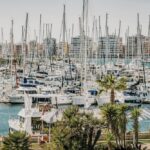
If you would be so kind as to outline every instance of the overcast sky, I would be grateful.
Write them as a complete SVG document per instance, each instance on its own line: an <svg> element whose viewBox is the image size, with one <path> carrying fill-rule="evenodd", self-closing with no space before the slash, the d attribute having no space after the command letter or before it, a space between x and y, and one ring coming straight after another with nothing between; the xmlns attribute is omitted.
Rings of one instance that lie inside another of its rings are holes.
<svg viewBox="0 0 150 150"><path fill-rule="evenodd" d="M25 16L27 11L29 14L30 38L33 39L34 31L35 29L38 35L39 17L40 13L42 14L44 23L53 23L53 36L59 39L61 24L62 20L63 4L66 4L67 26L68 30L70 28L73 22L75 26L74 35L78 35L79 29L78 18L81 14L82 8L82 0L0 0L0 27L4 27L4 39L9 41L10 37L10 33L11 19L15 20L14 21L14 33L15 41L21 41L21 26L25 24ZM137 23L137 16L138 11L140 14L140 21L142 25L142 30L143 34L147 35L148 29L148 16L150 13L150 0L89 0L89 21L91 25L94 16L98 17L100 15L101 17L103 33L105 28L105 17L106 11L109 15L109 19L108 23L109 23L110 32L112 33L118 28L119 20L122 20L122 25L121 34L124 38L126 28L127 29L128 25L130 28L130 33L131 35L136 33ZM1 42L1 35L0 40Z"/></svg>

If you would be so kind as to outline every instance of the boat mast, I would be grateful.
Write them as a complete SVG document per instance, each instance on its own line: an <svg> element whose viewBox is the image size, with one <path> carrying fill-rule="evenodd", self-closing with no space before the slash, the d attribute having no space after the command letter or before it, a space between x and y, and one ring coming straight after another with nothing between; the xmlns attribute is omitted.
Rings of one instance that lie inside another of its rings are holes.
<svg viewBox="0 0 150 150"><path fill-rule="evenodd" d="M63 42L62 55L63 60L65 56L64 52L65 54L65 50L66 38L65 39L66 35L65 37L66 31L66 6L64 5L63 18Z"/></svg>
<svg viewBox="0 0 150 150"><path fill-rule="evenodd" d="M119 27L117 40L116 45L116 52L118 48L119 51L118 56L118 61L120 58L120 37L121 25L121 19L119 22Z"/></svg>
<svg viewBox="0 0 150 150"><path fill-rule="evenodd" d="M21 36L22 44L22 56L24 56L24 27L22 25L22 38Z"/></svg>
<svg viewBox="0 0 150 150"><path fill-rule="evenodd" d="M93 22L92 32L92 36L93 42L92 40L92 45L91 58L89 59L93 59L91 61L93 64L94 56L94 51L93 53L94 49L94 41L95 27L95 17L94 15Z"/></svg>
<svg viewBox="0 0 150 150"><path fill-rule="evenodd" d="M127 33L126 31L124 37L125 35L125 50L124 55L125 61L126 63L127 51Z"/></svg>
<svg viewBox="0 0 150 150"><path fill-rule="evenodd" d="M99 15L99 39L102 35L101 24L101 19Z"/></svg>
<svg viewBox="0 0 150 150"><path fill-rule="evenodd" d="M79 17L79 24L80 38L80 48L79 61L81 65L81 83L83 79L83 37L84 39L83 34L83 15L81 20L81 17ZM86 0L83 0L83 4L84 6L84 1ZM77 57L78 59L78 56Z"/></svg>
<svg viewBox="0 0 150 150"><path fill-rule="evenodd" d="M77 56L77 59L79 57L79 61L80 61L81 65L82 66L82 59L84 58L82 57L83 54L82 53L83 42L82 42L83 41L83 31L82 31L82 23L81 22L83 22L81 21L81 17L79 17L79 35L80 35L80 55L79 56ZM81 74L82 74L82 71L81 71ZM81 76L82 77L82 76ZM81 79L82 79L82 78Z"/></svg>
<svg viewBox="0 0 150 150"><path fill-rule="evenodd" d="M83 78L83 72L84 64L83 66L84 62L84 58L83 60L84 54L84 48L85 40L84 42L85 38L85 33L84 29L85 19L85 1L87 0L83 0L82 17L83 18L79 19L80 27L80 33L81 31L80 36L80 55L81 61L80 59L81 65L81 82Z"/></svg>
<svg viewBox="0 0 150 150"><path fill-rule="evenodd" d="M28 24L28 14L27 12L26 17L25 25L24 38L23 48L24 56L24 71L23 72L25 76L25 69L26 61L27 47L27 38Z"/></svg>
<svg viewBox="0 0 150 150"><path fill-rule="evenodd" d="M134 53L133 55L134 45L134 37L132 35L132 60L133 62L133 57Z"/></svg>
<svg viewBox="0 0 150 150"><path fill-rule="evenodd" d="M150 58L150 14L149 16L149 20L148 33L148 58Z"/></svg>
<svg viewBox="0 0 150 150"><path fill-rule="evenodd" d="M48 24L46 24L46 67L47 69L48 61L48 56L49 58L48 49L49 48L48 41Z"/></svg>
<svg viewBox="0 0 150 150"><path fill-rule="evenodd" d="M79 18L80 34L80 55L81 61L80 59L81 67L81 81L82 83L83 76L84 74L84 82L86 82L86 74L87 70L86 66L87 58L86 59L87 55L87 50L88 46L87 48L88 42L87 43L88 36L87 38L88 30L88 0L83 0L83 5L82 16L82 20L81 22Z"/></svg>
<svg viewBox="0 0 150 150"><path fill-rule="evenodd" d="M140 29L141 31L140 27L139 14L138 12L137 17L137 55L139 59L141 56L141 44L142 44L140 40L141 40L141 39L140 35L141 37L140 33Z"/></svg>
<svg viewBox="0 0 150 150"><path fill-rule="evenodd" d="M129 40L129 34L130 30L128 25L127 34L127 60L129 61L129 57L130 53L129 55L130 50L128 49L130 49ZM130 62L128 62L128 63L129 63Z"/></svg>
<svg viewBox="0 0 150 150"><path fill-rule="evenodd" d="M38 58L40 56L40 52L41 48L40 50L41 44L41 40L42 26L42 14L40 14L40 18L39 29L39 37L38 50L37 56Z"/></svg>
<svg viewBox="0 0 150 150"><path fill-rule="evenodd" d="M12 77L12 70L13 60L14 48L14 44L13 37L14 39L13 31L13 27L14 23L12 19L11 22L11 79Z"/></svg>
<svg viewBox="0 0 150 150"><path fill-rule="evenodd" d="M72 32L71 37L74 37L74 24L72 24Z"/></svg>
<svg viewBox="0 0 150 150"><path fill-rule="evenodd" d="M85 7L86 5L85 9L86 7L85 12L85 20L86 18L85 23L85 42L84 49L85 47L84 52L84 58L85 56L84 63L84 69L85 67L84 73L85 77L84 78L85 83L87 79L86 80L87 66L87 58L88 44L88 5L89 1L88 3L89 0L86 0L86 1L85 5L86 3Z"/></svg>
<svg viewBox="0 0 150 150"><path fill-rule="evenodd" d="M106 61L107 63L109 59L108 60L109 55L108 57L109 53L109 37L108 24L108 14L106 12L106 22L105 29L107 42L106 43L106 52L103 53L105 53Z"/></svg>
<svg viewBox="0 0 150 150"><path fill-rule="evenodd" d="M96 67L98 64L98 38L99 40L98 36L99 38L98 34L98 30L97 19L95 21L95 28L96 32L95 36L96 42L96 58L95 56L96 60Z"/></svg>
<svg viewBox="0 0 150 150"><path fill-rule="evenodd" d="M45 24L43 24L43 28L42 37L43 43L42 50L43 58L47 57L46 56L46 52L45 41Z"/></svg>
<svg viewBox="0 0 150 150"><path fill-rule="evenodd" d="M102 42L103 44L102 39L102 35L101 24L101 20L99 15L99 53L100 55L98 56L102 58L102 49L101 51L102 47ZM101 43L100 44L100 42L101 42ZM101 61L101 63L102 63L102 62Z"/></svg>
<svg viewBox="0 0 150 150"><path fill-rule="evenodd" d="M1 38L2 42L1 40L2 50L2 58L4 58L4 41L3 28L1 28Z"/></svg>
<svg viewBox="0 0 150 150"><path fill-rule="evenodd" d="M74 35L74 24L72 24L71 37L71 41L73 39ZM75 63L76 61L76 59L73 51L73 55L70 57L74 58ZM71 44L71 43L70 42L70 44Z"/></svg>
<svg viewBox="0 0 150 150"><path fill-rule="evenodd" d="M50 31L49 35L50 33L49 42L49 48L50 54L49 52L50 56L50 60L51 72L52 70L52 58L53 54L52 49L53 51L52 44L52 27L53 27L51 23L50 27Z"/></svg>
<svg viewBox="0 0 150 150"><path fill-rule="evenodd" d="M143 72L144 80L145 90L147 90L146 87L146 81L145 68L144 59L143 54L144 56L143 46L143 42L141 34L142 30L141 32L142 27L141 29L140 27L139 32L140 41L141 49L141 56L142 60Z"/></svg>

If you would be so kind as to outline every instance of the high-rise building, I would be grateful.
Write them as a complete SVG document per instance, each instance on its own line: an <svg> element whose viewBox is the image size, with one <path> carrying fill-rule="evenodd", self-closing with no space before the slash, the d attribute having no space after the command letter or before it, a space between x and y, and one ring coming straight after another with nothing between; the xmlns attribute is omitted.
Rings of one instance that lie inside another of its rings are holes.
<svg viewBox="0 0 150 150"><path fill-rule="evenodd" d="M134 36L129 36L127 39L126 45L125 48L126 49L125 52L127 56L131 58L132 57L138 57L142 56L143 53L143 56L148 56L150 53L150 39L146 36L141 35L140 37ZM140 55L140 56L137 55L141 54Z"/></svg>
<svg viewBox="0 0 150 150"><path fill-rule="evenodd" d="M60 56L65 56L63 57L68 56L69 52L69 46L68 42L63 43L65 42L60 42L58 43L57 54Z"/></svg>
<svg viewBox="0 0 150 150"><path fill-rule="evenodd" d="M137 40L137 36L129 36L128 38L127 36L126 47L125 45L126 49L125 47L126 51L125 49L125 55L127 55L127 57L132 57L133 55L133 57L137 56L137 49L138 45Z"/></svg>
<svg viewBox="0 0 150 150"><path fill-rule="evenodd" d="M114 58L120 56L122 57L123 55L123 51L122 38L118 38L118 37L113 35L109 35L109 37L100 37L98 43L98 57L107 57L111 58L110 57Z"/></svg>
<svg viewBox="0 0 150 150"><path fill-rule="evenodd" d="M71 38L70 54L71 57L76 58L80 58L82 54L84 58L85 50L86 48L87 52L87 57L89 58L91 57L92 45L92 38L88 37L85 39L84 37L82 40L80 36L75 37ZM84 42L81 42L82 41Z"/></svg>
<svg viewBox="0 0 150 150"><path fill-rule="evenodd" d="M18 56L22 55L22 43L18 43L14 45L14 53L17 57Z"/></svg>
<svg viewBox="0 0 150 150"><path fill-rule="evenodd" d="M46 38L45 40L44 38L43 45L43 55L46 56L50 56L51 54L51 56L56 54L56 39L54 38Z"/></svg>

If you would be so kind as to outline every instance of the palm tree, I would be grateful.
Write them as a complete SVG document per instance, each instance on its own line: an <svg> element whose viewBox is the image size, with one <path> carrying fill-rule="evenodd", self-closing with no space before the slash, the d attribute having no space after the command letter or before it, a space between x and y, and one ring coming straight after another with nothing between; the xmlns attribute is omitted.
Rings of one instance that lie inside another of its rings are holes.
<svg viewBox="0 0 150 150"><path fill-rule="evenodd" d="M118 134L119 136L118 123L118 117L119 119L118 109L117 105L113 104L107 104L103 105L100 109L101 109L102 116L104 123L106 126L106 127L107 132L111 132L114 136L116 141L117 146L119 144L118 137L119 137Z"/></svg>
<svg viewBox="0 0 150 150"><path fill-rule="evenodd" d="M138 147L138 139L139 125L139 121L138 121L140 114L140 109L136 108L134 108L131 112L131 118L133 122L133 129L135 141L134 142L135 147Z"/></svg>
<svg viewBox="0 0 150 150"><path fill-rule="evenodd" d="M107 132L111 133L114 137L116 142L117 147L125 147L125 140L126 130L127 120L126 116L127 106L124 104L122 104L118 105L109 103L107 104L106 104L101 107L100 106L101 111L104 124L106 127Z"/></svg>
<svg viewBox="0 0 150 150"><path fill-rule="evenodd" d="M115 97L115 91L119 91L127 89L126 88L126 82L125 78L121 77L123 78L118 79L114 76L111 74L112 75L108 75L104 76L101 80L98 80L98 82L100 86L102 89L102 91L106 91L110 90L111 95L110 96L110 102L113 103L114 103Z"/></svg>
<svg viewBox="0 0 150 150"><path fill-rule="evenodd" d="M112 143L113 139L114 138L112 133L108 132L106 135L106 142L108 146L108 150L112 150L112 145L113 147Z"/></svg>
<svg viewBox="0 0 150 150"><path fill-rule="evenodd" d="M12 133L9 133L9 136L4 138L3 146L3 150L30 150L30 145L31 147L30 143L29 136L28 136L25 134L27 133L16 131Z"/></svg>
<svg viewBox="0 0 150 150"><path fill-rule="evenodd" d="M120 106L119 104L118 110L119 116L118 114L119 118L118 117L119 121L119 124L118 124L120 131L120 139L121 137L120 141L121 139L121 143L125 149L126 144L125 140L126 136L126 129L127 121L126 112L128 108L127 105L123 104L121 104Z"/></svg>
<svg viewBox="0 0 150 150"><path fill-rule="evenodd" d="M61 121L55 123L52 129L52 136L51 134L52 139L51 140L54 145L56 145L57 149L70 150L85 150L83 149L90 150L94 150L97 143L101 135L101 132L100 123L98 119L94 118L92 114L85 113L81 113L79 110L79 108L75 106L72 106L65 110L63 117Z"/></svg>

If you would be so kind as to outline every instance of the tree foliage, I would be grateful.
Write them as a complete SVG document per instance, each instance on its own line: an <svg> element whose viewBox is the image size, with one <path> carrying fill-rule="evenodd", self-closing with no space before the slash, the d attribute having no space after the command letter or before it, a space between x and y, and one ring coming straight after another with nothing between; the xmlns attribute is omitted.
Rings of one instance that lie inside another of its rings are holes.
<svg viewBox="0 0 150 150"><path fill-rule="evenodd" d="M79 108L74 106L71 106L71 107L65 110L63 115L63 119L59 122L58 121L52 129L52 142L55 143L55 144L57 148L55 149L64 150L94 150L96 146L97 142L100 137L101 133L100 123L99 120L93 117L92 114L82 112L79 112Z"/></svg>
<svg viewBox="0 0 150 150"><path fill-rule="evenodd" d="M109 103L104 105L100 108L101 110L103 121L105 123L106 129L109 134L107 135L113 135L116 142L116 145L121 147L125 147L125 138L126 130L127 120L126 116L127 106L123 104L119 105Z"/></svg>
<svg viewBox="0 0 150 150"><path fill-rule="evenodd" d="M110 102L113 103L114 103L115 97L115 91L119 91L127 89L126 88L126 79L122 77L123 78L119 78L119 79L114 76L111 74L104 76L102 79L97 81L99 83L101 90L102 91L106 91L106 92L110 90L111 95L110 96Z"/></svg>
<svg viewBox="0 0 150 150"><path fill-rule="evenodd" d="M25 134L27 133L16 131L12 133L9 133L9 136L4 138L3 146L3 150L30 150L30 145L31 147L30 143L29 136L28 136Z"/></svg>
<svg viewBox="0 0 150 150"><path fill-rule="evenodd" d="M139 121L138 121L140 114L140 109L136 108L134 108L131 112L131 118L133 122L133 129L135 142L134 143L135 147L139 146L138 145L138 139L139 125Z"/></svg>

